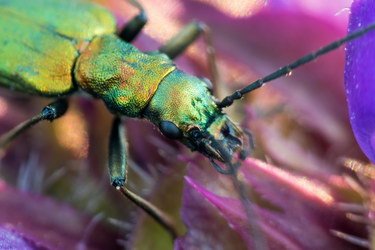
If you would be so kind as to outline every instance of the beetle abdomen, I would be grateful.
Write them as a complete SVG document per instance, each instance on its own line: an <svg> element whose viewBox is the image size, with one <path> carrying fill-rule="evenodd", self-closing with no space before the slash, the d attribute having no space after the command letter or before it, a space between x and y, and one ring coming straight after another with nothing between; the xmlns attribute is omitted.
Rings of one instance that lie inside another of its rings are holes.
<svg viewBox="0 0 375 250"><path fill-rule="evenodd" d="M173 62L166 56L158 53L149 54L141 52L130 44L124 42L114 35L105 35L94 39L81 54L76 63L75 74L76 82L81 88L104 101L109 109L114 113L131 117L139 117L151 99L163 78L175 69Z"/></svg>

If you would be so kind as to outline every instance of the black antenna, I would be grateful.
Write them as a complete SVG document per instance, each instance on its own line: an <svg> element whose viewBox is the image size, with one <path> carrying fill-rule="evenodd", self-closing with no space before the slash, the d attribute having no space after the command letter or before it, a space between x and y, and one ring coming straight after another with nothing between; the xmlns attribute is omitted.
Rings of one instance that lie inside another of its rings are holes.
<svg viewBox="0 0 375 250"><path fill-rule="evenodd" d="M297 68L317 58L318 57L338 48L342 45L347 42L358 38L370 31L375 30L375 23L373 23L368 26L362 29L360 29L347 35L347 36L333 42L321 48L316 51L306 55L289 64L266 76L253 82L247 86L241 89L234 92L233 94L226 97L220 102L217 104L219 108L229 107L234 101L242 98L246 94L262 86L266 83L291 73L293 69Z"/></svg>

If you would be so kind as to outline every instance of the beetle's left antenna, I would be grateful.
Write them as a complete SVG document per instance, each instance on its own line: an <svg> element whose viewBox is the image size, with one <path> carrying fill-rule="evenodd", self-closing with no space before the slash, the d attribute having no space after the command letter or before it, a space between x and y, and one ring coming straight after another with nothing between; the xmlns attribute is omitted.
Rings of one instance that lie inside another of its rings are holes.
<svg viewBox="0 0 375 250"><path fill-rule="evenodd" d="M289 64L262 78L257 80L245 87L241 89L234 92L233 94L226 97L220 102L218 104L218 108L224 108L232 105L234 101L242 98L246 94L252 91L261 87L266 83L291 73L293 69L297 68L329 52L338 48L349 41L354 40L375 29L375 23L373 23L368 26L351 33L346 36L327 45L321 48L316 51L306 55Z"/></svg>
<svg viewBox="0 0 375 250"><path fill-rule="evenodd" d="M52 121L64 115L68 107L68 102L64 99L60 99L56 101L49 104L43 108L41 112L28 120L21 123L0 137L0 149L6 146L21 134L41 121L46 120Z"/></svg>

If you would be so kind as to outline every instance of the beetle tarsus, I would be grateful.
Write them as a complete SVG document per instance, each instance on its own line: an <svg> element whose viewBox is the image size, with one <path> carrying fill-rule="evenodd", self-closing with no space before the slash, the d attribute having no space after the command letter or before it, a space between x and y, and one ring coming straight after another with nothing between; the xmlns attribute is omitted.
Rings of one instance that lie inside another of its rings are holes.
<svg viewBox="0 0 375 250"><path fill-rule="evenodd" d="M43 120L47 120L51 121L60 117L65 113L68 107L68 102L64 99L60 99L44 107L40 113L25 121L21 123L0 137L0 148L4 147L8 145L21 134L23 133L36 124Z"/></svg>
<svg viewBox="0 0 375 250"><path fill-rule="evenodd" d="M174 222L171 218L155 206L146 200L139 196L135 194L126 188L122 187L118 189L122 194L130 200L155 220L169 232L173 240L177 238L178 234L178 231Z"/></svg>
<svg viewBox="0 0 375 250"><path fill-rule="evenodd" d="M42 119L52 121L64 115L68 108L68 103L66 99L60 99L56 101L51 103L42 109L41 114Z"/></svg>
<svg viewBox="0 0 375 250"><path fill-rule="evenodd" d="M112 186L114 186L117 190L125 185L125 178L119 177L118 177L112 180Z"/></svg>

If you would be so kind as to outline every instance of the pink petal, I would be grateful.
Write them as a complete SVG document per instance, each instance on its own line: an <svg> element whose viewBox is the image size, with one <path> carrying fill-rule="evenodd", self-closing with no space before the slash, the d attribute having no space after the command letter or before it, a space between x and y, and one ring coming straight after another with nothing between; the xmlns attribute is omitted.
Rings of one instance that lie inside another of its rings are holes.
<svg viewBox="0 0 375 250"><path fill-rule="evenodd" d="M269 248L274 249L351 249L349 245L329 233L330 229L347 231L357 227L351 224L348 230L347 226L349 222L345 220L345 215L334 207L336 200L332 191L328 186L303 176L295 175L256 160L247 159L241 169L246 181L255 189L258 198L254 210L257 216L253 218L261 230ZM179 240L176 246L189 248L193 242L201 242L197 238L198 234L208 235L209 246L215 246L229 242L236 242L235 237L231 235L227 238L227 232L231 227L240 236L249 249L253 248L254 240L249 232L250 228L240 202L237 198L217 194L223 191L212 188L211 183L205 176L209 171L200 171L199 181L206 180L205 184L209 189L194 179L198 173L193 166L186 180L186 185L184 194L183 217L185 223L189 229L188 234ZM219 228L215 223L220 216L226 220L227 224ZM216 235L215 244L211 239ZM356 229L358 234L361 229ZM224 236L220 237L223 230Z"/></svg>

